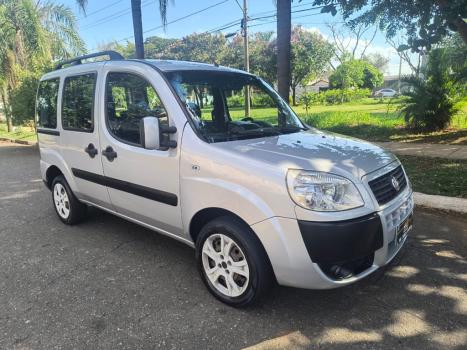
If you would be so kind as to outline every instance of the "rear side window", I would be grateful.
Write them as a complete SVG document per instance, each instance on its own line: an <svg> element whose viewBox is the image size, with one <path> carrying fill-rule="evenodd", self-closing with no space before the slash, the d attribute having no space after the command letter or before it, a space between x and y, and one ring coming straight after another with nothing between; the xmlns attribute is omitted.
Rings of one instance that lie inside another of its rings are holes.
<svg viewBox="0 0 467 350"><path fill-rule="evenodd" d="M93 114L94 96L96 77L96 73L92 73L88 74L80 75L65 78L62 100L62 125L63 129L76 131L91 132L93 131Z"/></svg>
<svg viewBox="0 0 467 350"><path fill-rule="evenodd" d="M55 129L57 126L57 104L59 84L60 81L58 77L53 79L45 80L39 83L38 93L36 101L36 118L37 126L41 128L50 128Z"/></svg>
<svg viewBox="0 0 467 350"><path fill-rule="evenodd" d="M118 139L124 142L139 146L141 146L140 133L140 122L143 117L151 116L159 118L161 125L168 125L167 113L158 95L150 83L143 78L135 74L116 72L108 73L106 84L106 103L107 125L110 132Z"/></svg>

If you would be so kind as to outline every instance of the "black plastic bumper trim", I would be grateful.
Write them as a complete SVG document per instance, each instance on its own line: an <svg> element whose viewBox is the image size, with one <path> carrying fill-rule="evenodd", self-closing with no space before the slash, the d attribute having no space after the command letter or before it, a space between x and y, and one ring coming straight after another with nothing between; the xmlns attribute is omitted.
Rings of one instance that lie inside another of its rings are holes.
<svg viewBox="0 0 467 350"><path fill-rule="evenodd" d="M377 212L369 215L354 219L334 222L326 222L298 221L301 234L308 252L312 261L316 263L341 263L365 257L371 254L383 246L383 230L380 218Z"/></svg>
<svg viewBox="0 0 467 350"><path fill-rule="evenodd" d="M102 185L152 200L176 207L178 203L178 198L175 194L132 183L125 181L105 176L82 170L74 168L72 168L73 175L79 178Z"/></svg>

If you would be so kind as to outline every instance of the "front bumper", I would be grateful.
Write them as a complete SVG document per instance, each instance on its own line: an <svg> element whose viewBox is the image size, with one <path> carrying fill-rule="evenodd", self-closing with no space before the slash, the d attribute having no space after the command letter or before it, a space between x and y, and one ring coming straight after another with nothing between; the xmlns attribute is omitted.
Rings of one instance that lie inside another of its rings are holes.
<svg viewBox="0 0 467 350"><path fill-rule="evenodd" d="M323 223L300 221L294 219L274 217L251 226L262 242L268 254L279 284L294 287L313 289L329 289L347 285L360 280L391 261L395 257L406 241L406 237L398 243L396 239L396 227L413 213L413 196L411 191L407 191L395 201L381 210L370 215L350 220ZM334 279L327 274L326 267L336 263L345 263L360 258L368 264L351 276L343 279Z"/></svg>

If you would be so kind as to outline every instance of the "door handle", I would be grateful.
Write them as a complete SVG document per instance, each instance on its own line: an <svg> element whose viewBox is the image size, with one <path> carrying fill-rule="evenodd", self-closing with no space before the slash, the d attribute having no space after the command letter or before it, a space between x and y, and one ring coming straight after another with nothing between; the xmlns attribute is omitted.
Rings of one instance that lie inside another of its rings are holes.
<svg viewBox="0 0 467 350"><path fill-rule="evenodd" d="M92 143L91 143L83 150L92 158L94 158L98 153L98 151Z"/></svg>
<svg viewBox="0 0 467 350"><path fill-rule="evenodd" d="M107 146L105 150L102 151L102 155L104 156L111 162L117 157L117 153L115 152L111 146Z"/></svg>

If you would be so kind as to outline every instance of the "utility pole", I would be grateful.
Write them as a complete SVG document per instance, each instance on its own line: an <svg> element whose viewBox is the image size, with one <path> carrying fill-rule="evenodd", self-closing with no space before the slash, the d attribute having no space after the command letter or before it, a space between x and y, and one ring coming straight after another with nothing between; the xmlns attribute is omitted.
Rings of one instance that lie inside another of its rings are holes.
<svg viewBox="0 0 467 350"><path fill-rule="evenodd" d="M248 24L248 19L247 0L243 0L243 10L242 31L242 35L244 39L244 67L245 71L249 72L249 57L248 36L248 32L247 28ZM250 117L250 92L249 87L250 86L246 85L244 90L245 100L245 117Z"/></svg>

